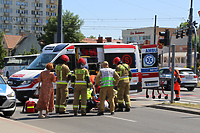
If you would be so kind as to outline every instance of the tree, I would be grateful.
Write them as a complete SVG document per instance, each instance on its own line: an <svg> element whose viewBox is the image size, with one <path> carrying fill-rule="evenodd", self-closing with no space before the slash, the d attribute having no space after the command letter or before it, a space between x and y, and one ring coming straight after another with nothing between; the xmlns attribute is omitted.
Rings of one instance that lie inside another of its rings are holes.
<svg viewBox="0 0 200 133"><path fill-rule="evenodd" d="M84 22L82 21L84 20L79 19L79 17L78 15L74 15L74 13L70 13L72 12L66 10L66 12L64 12L62 17L63 19L63 26L64 42L72 43L79 42L84 38L84 36L81 32L80 29ZM44 30L45 33L40 35L42 36L38 38L38 41L43 42L43 44L41 44L41 48L42 48L46 45L54 43L54 34L57 33L57 17L51 17L48 21L47 25L43 26Z"/></svg>
<svg viewBox="0 0 200 133"><path fill-rule="evenodd" d="M183 22L179 25L181 26L177 26L177 29L184 28L186 28L189 23L187 22Z"/></svg>
<svg viewBox="0 0 200 133"><path fill-rule="evenodd" d="M24 50L22 55L27 55L38 54L38 51L35 47L34 49L34 45L32 43L30 51L28 52L25 50Z"/></svg>
<svg viewBox="0 0 200 133"><path fill-rule="evenodd" d="M4 49L2 44L0 44L0 69L4 68L3 67L3 60L6 55L6 51ZM0 31L0 43L2 39L4 33Z"/></svg>
<svg viewBox="0 0 200 133"><path fill-rule="evenodd" d="M91 35L91 36L87 38L97 39L96 38L96 37Z"/></svg>

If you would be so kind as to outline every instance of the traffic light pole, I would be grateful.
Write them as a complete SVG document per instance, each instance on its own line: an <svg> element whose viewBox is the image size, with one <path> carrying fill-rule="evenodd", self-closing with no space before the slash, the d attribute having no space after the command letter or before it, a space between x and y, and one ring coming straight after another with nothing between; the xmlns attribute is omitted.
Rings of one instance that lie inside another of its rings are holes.
<svg viewBox="0 0 200 133"><path fill-rule="evenodd" d="M196 27L194 25L193 27L195 34L195 39L194 52L194 73L197 74L197 68L196 70L197 64L197 40Z"/></svg>
<svg viewBox="0 0 200 133"><path fill-rule="evenodd" d="M172 46L172 69L171 73L172 71L171 78L171 103L175 102L174 101L174 73L175 59L175 44L170 45Z"/></svg>
<svg viewBox="0 0 200 133"><path fill-rule="evenodd" d="M192 4L193 0L191 0L191 5L189 17L189 22L188 37L187 52L187 68L191 68L192 64L192 36L193 24L192 20L193 22L193 11Z"/></svg>
<svg viewBox="0 0 200 133"><path fill-rule="evenodd" d="M57 23L57 43L62 43L63 41L62 34L63 36L62 31L62 0L58 0L58 10Z"/></svg>

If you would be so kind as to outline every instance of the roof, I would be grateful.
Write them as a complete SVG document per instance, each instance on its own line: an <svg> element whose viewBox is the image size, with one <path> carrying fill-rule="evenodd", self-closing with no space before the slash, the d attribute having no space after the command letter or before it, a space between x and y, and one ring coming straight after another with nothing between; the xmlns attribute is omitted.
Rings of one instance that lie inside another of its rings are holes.
<svg viewBox="0 0 200 133"><path fill-rule="evenodd" d="M18 42L22 40L25 36L15 35L5 35L3 36L4 38L8 48L11 49L15 47L18 43Z"/></svg>

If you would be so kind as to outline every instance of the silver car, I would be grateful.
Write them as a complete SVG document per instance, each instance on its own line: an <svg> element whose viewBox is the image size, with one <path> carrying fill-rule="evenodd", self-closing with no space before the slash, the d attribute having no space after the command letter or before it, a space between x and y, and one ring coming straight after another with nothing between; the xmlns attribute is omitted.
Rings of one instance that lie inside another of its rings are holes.
<svg viewBox="0 0 200 133"><path fill-rule="evenodd" d="M6 116L12 116L15 111L16 107L16 98L15 93L7 83L6 85L6 83L0 74L0 112L4 112L2 113Z"/></svg>
<svg viewBox="0 0 200 133"><path fill-rule="evenodd" d="M180 87L184 87L187 88L188 91L193 91L196 86L197 86L197 82L198 82L197 80L198 76L194 73L192 69L188 68L177 68L179 67L175 68L176 69L179 71L181 79L182 80L180 85L182 86ZM164 83L163 85L166 90L170 90L171 86L171 73L168 67L164 67L166 68L161 68L159 71L161 82L163 81Z"/></svg>

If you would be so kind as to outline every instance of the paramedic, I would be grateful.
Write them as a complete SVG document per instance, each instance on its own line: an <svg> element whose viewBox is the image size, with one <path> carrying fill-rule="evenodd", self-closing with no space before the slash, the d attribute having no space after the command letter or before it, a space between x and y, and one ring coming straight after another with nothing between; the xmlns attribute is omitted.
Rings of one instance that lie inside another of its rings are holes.
<svg viewBox="0 0 200 133"><path fill-rule="evenodd" d="M115 106L114 101L114 99L115 95L113 90L114 86L118 84L120 76L119 78L119 76L115 70L110 68L109 69L109 65L107 61L104 61L103 64L103 69L100 69L100 70L97 75L95 79L96 84L98 85L101 85L100 94L100 105L99 110L97 115L104 115L103 110L104 112L104 106L105 108L104 102L106 98L106 93L108 97L108 101L110 102L110 111L112 116L114 113ZM100 80L101 80L101 84L100 84ZM115 79L115 83L114 81Z"/></svg>
<svg viewBox="0 0 200 133"><path fill-rule="evenodd" d="M62 55L59 60L59 64L57 66L56 64L55 71L57 76L57 80L56 97L56 102L55 106L56 110L56 113L63 114L65 113L66 109L66 97L68 97L68 81L69 81L71 77L71 73L69 67L65 64L69 61L69 57L66 55Z"/></svg>
<svg viewBox="0 0 200 133"><path fill-rule="evenodd" d="M179 72L176 68L174 71L175 80L174 83L174 91L176 95L176 98L173 100L178 101L180 100L180 85L181 79L179 73ZM172 72L172 67L169 68L170 72Z"/></svg>

